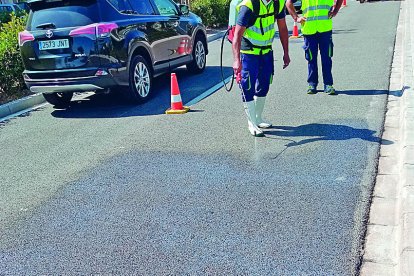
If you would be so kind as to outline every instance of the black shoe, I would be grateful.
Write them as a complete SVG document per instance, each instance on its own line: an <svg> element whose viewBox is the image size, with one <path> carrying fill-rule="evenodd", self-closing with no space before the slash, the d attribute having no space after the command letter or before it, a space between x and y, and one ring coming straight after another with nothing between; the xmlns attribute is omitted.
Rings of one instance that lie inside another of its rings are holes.
<svg viewBox="0 0 414 276"><path fill-rule="evenodd" d="M317 92L316 87L311 85L309 85L307 90L307 94L316 94Z"/></svg>
<svg viewBox="0 0 414 276"><path fill-rule="evenodd" d="M332 85L325 85L325 87L324 92L328 94L329 95L336 95L336 91Z"/></svg>

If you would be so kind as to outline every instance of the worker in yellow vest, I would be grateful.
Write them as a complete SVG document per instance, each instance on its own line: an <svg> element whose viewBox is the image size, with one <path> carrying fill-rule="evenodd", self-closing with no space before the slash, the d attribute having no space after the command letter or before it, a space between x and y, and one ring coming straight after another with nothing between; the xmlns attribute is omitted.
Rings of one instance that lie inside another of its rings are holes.
<svg viewBox="0 0 414 276"><path fill-rule="evenodd" d="M267 95L273 79L274 71L274 61L272 45L275 35L275 22L278 26L280 39L284 52L283 59L285 68L289 65L290 61L288 50L288 31L285 19L285 9L284 0L242 0L237 7L238 16L233 41L233 54L234 60L233 67L235 75L239 77L242 91L245 110L248 117L248 124L249 130L252 135L257 137L264 136L262 128L268 128L272 125L263 121L262 116Z"/></svg>
<svg viewBox="0 0 414 276"><path fill-rule="evenodd" d="M302 33L304 36L304 43L305 57L308 62L308 85L307 94L314 94L317 92L318 80L318 66L317 62L318 58L318 48L321 55L322 68L324 84L324 91L330 95L335 95L336 92L333 86L332 65L333 50L332 31L332 18L336 16L342 5L343 0L337 0L334 5L334 0L302 0L302 16L298 16L293 5L294 0L287 0L286 5L288 10L295 22L302 24Z"/></svg>

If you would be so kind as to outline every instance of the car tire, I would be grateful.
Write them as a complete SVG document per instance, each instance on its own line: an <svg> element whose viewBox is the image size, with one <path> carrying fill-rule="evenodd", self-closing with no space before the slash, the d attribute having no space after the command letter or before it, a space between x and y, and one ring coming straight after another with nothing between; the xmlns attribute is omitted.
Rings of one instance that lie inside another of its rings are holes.
<svg viewBox="0 0 414 276"><path fill-rule="evenodd" d="M191 73L198 74L202 73L205 69L206 65L207 52L206 49L207 49L205 40L201 35L197 35L194 43L192 55L193 58L191 63L187 64L187 68Z"/></svg>
<svg viewBox="0 0 414 276"><path fill-rule="evenodd" d="M129 69L129 89L126 89L124 94L127 99L128 100L134 103L144 102L149 99L152 95L153 89L153 73L151 68L148 62L142 55L137 55L132 58L131 63Z"/></svg>
<svg viewBox="0 0 414 276"><path fill-rule="evenodd" d="M43 96L47 102L59 108L65 108L69 106L72 98L73 97L73 93L69 92L64 92L66 93L44 93Z"/></svg>

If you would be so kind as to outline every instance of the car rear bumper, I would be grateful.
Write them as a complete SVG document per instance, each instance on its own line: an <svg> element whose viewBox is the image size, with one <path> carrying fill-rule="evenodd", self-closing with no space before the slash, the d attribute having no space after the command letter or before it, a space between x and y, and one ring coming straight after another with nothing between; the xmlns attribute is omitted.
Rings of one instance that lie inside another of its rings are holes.
<svg viewBox="0 0 414 276"><path fill-rule="evenodd" d="M27 71L25 71L24 74L25 82L30 91L36 93L52 93L79 92L83 92L92 91L110 88L116 86L116 83L112 75L108 73L105 75L95 76L97 75L89 76L85 76L85 75L77 77L72 75L71 77L65 78L59 77L56 73L52 74L54 78L44 78L45 74L46 73L42 72L42 78L36 78L36 73ZM62 75L67 75L69 71L65 71Z"/></svg>
<svg viewBox="0 0 414 276"><path fill-rule="evenodd" d="M42 86L34 85L30 87L30 91L34 93L43 93L47 94L50 93L79 92L83 92L99 90L104 89L103 87L95 86L97 85L87 84L80 84L76 85L48 85Z"/></svg>

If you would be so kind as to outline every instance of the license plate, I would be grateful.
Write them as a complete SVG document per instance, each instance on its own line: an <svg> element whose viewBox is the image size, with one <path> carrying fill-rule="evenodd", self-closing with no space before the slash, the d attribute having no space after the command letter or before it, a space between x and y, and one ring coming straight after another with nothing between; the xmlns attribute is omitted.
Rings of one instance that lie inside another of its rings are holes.
<svg viewBox="0 0 414 276"><path fill-rule="evenodd" d="M42 50L61 49L69 48L69 40L67 39L61 39L59 40L40 41L39 42L39 49Z"/></svg>

